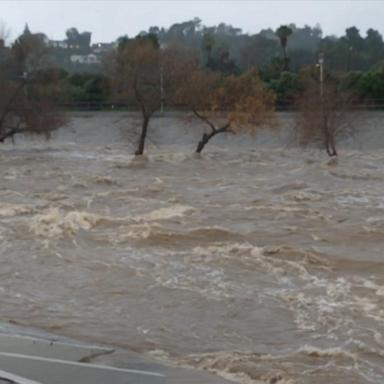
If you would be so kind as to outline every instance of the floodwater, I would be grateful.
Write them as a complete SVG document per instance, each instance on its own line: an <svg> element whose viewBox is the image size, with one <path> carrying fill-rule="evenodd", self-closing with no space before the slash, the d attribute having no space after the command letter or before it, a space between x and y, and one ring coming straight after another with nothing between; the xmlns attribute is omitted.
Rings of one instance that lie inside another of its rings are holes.
<svg viewBox="0 0 384 384"><path fill-rule="evenodd" d="M281 115L282 130L252 138L223 136L209 144L201 157L192 154L202 128L197 123L179 116L158 118L152 123L147 156L136 160L132 155L138 119L123 113L76 114L49 142L17 140L0 148L0 319L42 328L61 334L122 346L185 366L209 370L239 383L297 384L384 383L384 125L384 114L372 113L361 124L357 137L343 144L338 161L331 161L321 152L314 150L299 151L287 144L287 128L292 122L292 115Z"/></svg>

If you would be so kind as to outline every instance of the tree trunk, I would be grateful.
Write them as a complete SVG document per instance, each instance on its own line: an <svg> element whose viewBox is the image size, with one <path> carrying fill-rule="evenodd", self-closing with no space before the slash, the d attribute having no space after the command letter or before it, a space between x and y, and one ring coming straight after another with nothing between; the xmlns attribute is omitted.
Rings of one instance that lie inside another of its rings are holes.
<svg viewBox="0 0 384 384"><path fill-rule="evenodd" d="M328 153L330 157L337 156L337 153L335 143L335 139L333 135L329 135L329 153Z"/></svg>
<svg viewBox="0 0 384 384"><path fill-rule="evenodd" d="M7 138L11 138L14 144L14 137L16 134L23 133L24 131L24 130L20 128L21 122L20 120L15 127L11 128L6 132L1 133L0 136L0 142L3 143Z"/></svg>
<svg viewBox="0 0 384 384"><path fill-rule="evenodd" d="M199 142L196 149L196 153L201 153L205 146L213 136L215 134L208 134L204 133L201 140Z"/></svg>
<svg viewBox="0 0 384 384"><path fill-rule="evenodd" d="M8 138L12 138L12 140L17 133L21 133L21 131L17 129L13 129L9 131L0 136L0 142L2 143Z"/></svg>
<svg viewBox="0 0 384 384"><path fill-rule="evenodd" d="M323 128L322 126L324 137L324 145L327 153L329 157L337 156L334 133L329 131L328 122L327 116L326 116L324 110L323 112Z"/></svg>
<svg viewBox="0 0 384 384"><path fill-rule="evenodd" d="M283 51L284 61L283 70L285 71L289 71L288 59L287 55L287 51L286 46L283 46Z"/></svg>
<svg viewBox="0 0 384 384"><path fill-rule="evenodd" d="M4 107L2 113L0 117L0 130L3 125L7 116L11 111L11 108L10 108L12 104L18 95L21 90L22 90L26 83L24 81L18 85L14 92L9 99L7 103Z"/></svg>
<svg viewBox="0 0 384 384"><path fill-rule="evenodd" d="M140 137L137 150L136 150L135 154L136 156L143 155L144 152L145 142L147 134L148 127L149 121L149 116L145 115L146 116L143 116L142 128Z"/></svg>
<svg viewBox="0 0 384 384"><path fill-rule="evenodd" d="M213 129L210 134L204 133L202 137L202 138L198 144L197 148L196 149L196 153L201 153L207 143L216 135L220 133L227 132L230 126L230 124L227 124L222 127L218 129Z"/></svg>
<svg viewBox="0 0 384 384"><path fill-rule="evenodd" d="M330 133L327 128L324 133L325 134L324 141L325 148L327 153L330 157L337 156L334 134Z"/></svg>

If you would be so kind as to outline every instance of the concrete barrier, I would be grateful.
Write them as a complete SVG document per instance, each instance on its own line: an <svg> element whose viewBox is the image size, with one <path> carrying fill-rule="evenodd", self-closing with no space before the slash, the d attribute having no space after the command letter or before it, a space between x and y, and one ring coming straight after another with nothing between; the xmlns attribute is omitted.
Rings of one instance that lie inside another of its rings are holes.
<svg viewBox="0 0 384 384"><path fill-rule="evenodd" d="M7 372L0 370L0 384L11 384L9 383L16 384L42 384L35 381L30 380L22 377L11 374L8 372Z"/></svg>
<svg viewBox="0 0 384 384"><path fill-rule="evenodd" d="M112 353L114 349L105 348L91 345L60 341L49 339L18 335L6 334L0 334L0 352L13 353L50 358L73 361L86 361L91 357Z"/></svg>
<svg viewBox="0 0 384 384"><path fill-rule="evenodd" d="M160 374L151 372L135 370L117 368L92 364L88 364L63 360L10 353L0 352L0 368L17 375L46 384L112 384L164 384L165 380L164 376Z"/></svg>

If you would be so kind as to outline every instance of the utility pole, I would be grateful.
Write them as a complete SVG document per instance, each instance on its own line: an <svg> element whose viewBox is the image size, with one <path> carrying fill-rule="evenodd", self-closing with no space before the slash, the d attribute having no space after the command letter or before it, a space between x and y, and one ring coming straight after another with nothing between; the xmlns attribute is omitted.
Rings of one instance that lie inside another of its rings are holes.
<svg viewBox="0 0 384 384"><path fill-rule="evenodd" d="M161 64L160 71L160 89L161 107L160 109L162 116L164 112L164 82L163 71L163 67Z"/></svg>
<svg viewBox="0 0 384 384"><path fill-rule="evenodd" d="M319 55L318 63L320 74L320 94L321 100L323 100L324 92L324 55L321 51Z"/></svg>
<svg viewBox="0 0 384 384"><path fill-rule="evenodd" d="M322 129L324 133L324 137L327 153L331 156L335 156L335 151L331 144L332 138L328 126L328 120L325 103L324 96L324 53L320 51L318 62L319 71L320 89L319 88L320 94L320 100L322 120Z"/></svg>

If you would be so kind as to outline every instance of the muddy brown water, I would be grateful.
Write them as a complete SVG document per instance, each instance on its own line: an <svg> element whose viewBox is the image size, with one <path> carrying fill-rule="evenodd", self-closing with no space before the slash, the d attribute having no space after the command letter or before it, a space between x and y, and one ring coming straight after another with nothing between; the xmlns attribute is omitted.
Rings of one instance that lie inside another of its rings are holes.
<svg viewBox="0 0 384 384"><path fill-rule="evenodd" d="M51 141L17 139L15 145L8 144L0 148L0 318L70 336L122 346L185 366L209 370L239 383L299 384L384 383L384 113L372 113L366 116L357 137L342 144L338 162L331 161L321 152L314 150L299 151L289 145L287 129L293 122L292 114L281 115L283 130L252 137L224 136L210 143L201 158L192 154L201 130L200 124L176 115L155 119L150 129L148 156L136 160L131 154L137 135L137 117L124 113L83 113L73 115L69 124L54 135Z"/></svg>

